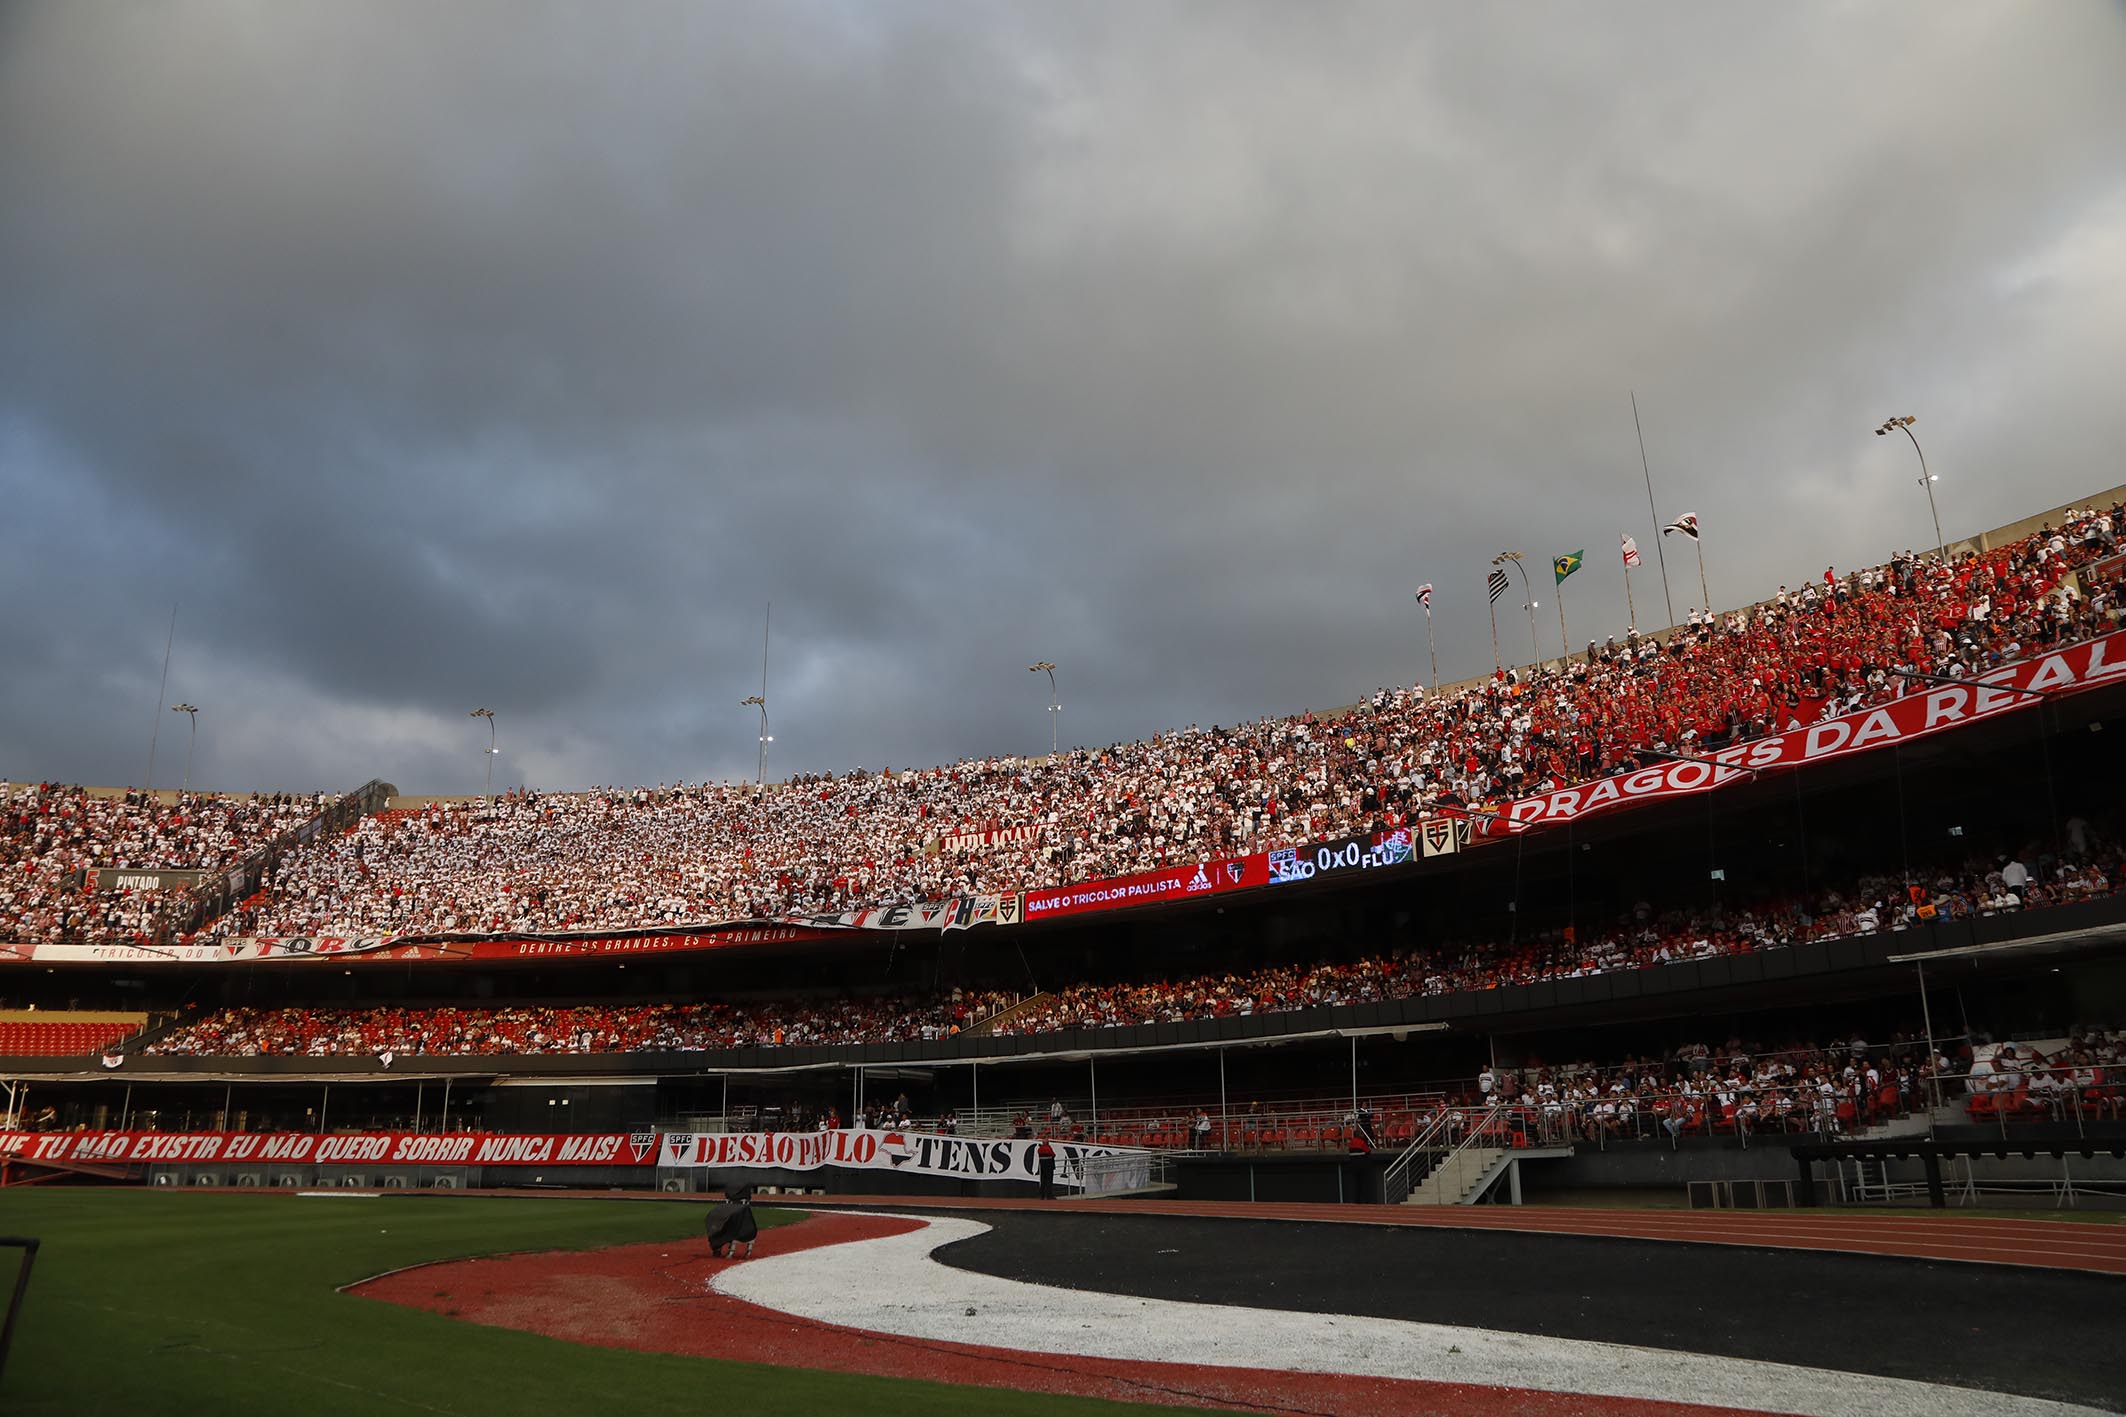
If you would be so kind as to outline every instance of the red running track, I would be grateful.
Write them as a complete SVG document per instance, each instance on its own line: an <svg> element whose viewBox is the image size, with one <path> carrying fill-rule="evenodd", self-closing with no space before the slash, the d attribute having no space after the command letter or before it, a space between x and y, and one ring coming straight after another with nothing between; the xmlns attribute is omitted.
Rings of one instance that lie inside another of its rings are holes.
<svg viewBox="0 0 2126 1417"><path fill-rule="evenodd" d="M711 1258L702 1239L633 1245L588 1252L542 1252L441 1262L393 1272L350 1286L350 1292L479 1324L516 1329L597 1346L1121 1401L1322 1417L1769 1417L1746 1409L1433 1381L1098 1358L907 1338L799 1318L705 1289L705 1281L737 1262ZM761 1232L759 1258L909 1231L923 1222L893 1216L823 1214Z"/></svg>
<svg viewBox="0 0 2126 1417"><path fill-rule="evenodd" d="M1313 1203L1226 1202L1083 1198L1049 1201L1015 1197L762 1194L759 1203L788 1209L925 1211L1033 1211L1468 1229L1821 1251L2126 1275L2126 1224L1963 1216L1950 1213L1908 1216L1815 1208L1780 1212L1684 1211L1527 1206L1435 1207ZM703 1203L700 1193L527 1190L505 1188L450 1193L455 1194Z"/></svg>

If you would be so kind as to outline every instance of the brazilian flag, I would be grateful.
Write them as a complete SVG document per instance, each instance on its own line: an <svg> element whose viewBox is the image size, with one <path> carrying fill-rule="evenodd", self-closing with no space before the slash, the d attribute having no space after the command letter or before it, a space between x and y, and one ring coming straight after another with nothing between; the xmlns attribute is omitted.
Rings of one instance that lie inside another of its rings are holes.
<svg viewBox="0 0 2126 1417"><path fill-rule="evenodd" d="M1560 584L1581 567L1584 557L1584 549L1556 556L1553 566L1556 584Z"/></svg>

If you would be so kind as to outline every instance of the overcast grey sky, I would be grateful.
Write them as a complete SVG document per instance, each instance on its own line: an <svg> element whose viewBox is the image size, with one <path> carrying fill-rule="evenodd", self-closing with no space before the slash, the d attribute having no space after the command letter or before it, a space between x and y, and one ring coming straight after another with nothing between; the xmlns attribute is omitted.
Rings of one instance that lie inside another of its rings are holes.
<svg viewBox="0 0 2126 1417"><path fill-rule="evenodd" d="M501 782L561 787L751 775L763 605L774 600L773 773L1046 750L1045 683L1027 664L1058 661L1067 740L1089 743L1338 703L1425 672L1415 586L1431 580L1443 676L1490 669L1483 580L1492 551L1588 552L1566 600L1575 645L1625 625L1618 532L1634 533L1650 563L1633 581L1642 623L1664 618L1627 391L1636 388L1662 514L1698 512L1719 604L1931 538L1910 446L1869 436L1885 415L1916 412L1952 536L2126 480L2118 455L2126 348L2126 13L2117 3L1714 6L760 3L54 3L0 5L0 774L124 784L144 779L166 625L180 603L168 699L201 705L195 781L219 788L346 786L380 775L415 793L478 790L485 704L499 713ZM1668 547L1678 614L1698 597L1687 549ZM156 777L174 785L184 747L181 719L164 729ZM1509 656L1529 656L1517 590L1498 627ZM1559 631L1547 586L1538 627L1551 654Z"/></svg>

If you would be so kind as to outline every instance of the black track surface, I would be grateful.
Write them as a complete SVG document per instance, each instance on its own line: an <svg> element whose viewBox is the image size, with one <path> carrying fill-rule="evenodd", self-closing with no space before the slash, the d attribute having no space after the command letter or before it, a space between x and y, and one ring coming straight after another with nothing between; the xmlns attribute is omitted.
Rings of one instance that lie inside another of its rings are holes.
<svg viewBox="0 0 2126 1417"><path fill-rule="evenodd" d="M1005 1278L1141 1297L1433 1322L1770 1361L2051 1398L2126 1412L2126 1277L1839 1254L1550 1235L1220 1219L980 1212L992 1232L936 1251L944 1264Z"/></svg>

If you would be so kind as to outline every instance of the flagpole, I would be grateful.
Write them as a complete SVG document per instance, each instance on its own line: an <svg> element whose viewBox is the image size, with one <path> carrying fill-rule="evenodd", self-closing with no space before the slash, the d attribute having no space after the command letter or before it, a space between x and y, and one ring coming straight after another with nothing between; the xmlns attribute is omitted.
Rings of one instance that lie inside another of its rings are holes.
<svg viewBox="0 0 2126 1417"><path fill-rule="evenodd" d="M1532 653L1531 674L1540 666L1542 660L1534 613L1537 603L1532 591L1532 583L1526 573L1522 553L1511 550L1499 552L1490 562L1495 569L1509 562L1513 565L1523 581L1526 598L1524 606L1530 624Z"/></svg>
<svg viewBox="0 0 2126 1417"><path fill-rule="evenodd" d="M1489 608L1491 628L1491 636L1494 648L1495 670L1502 673L1503 669L1502 658L1499 645L1496 621L1496 597L1490 597Z"/></svg>
<svg viewBox="0 0 2126 1417"><path fill-rule="evenodd" d="M1534 614L1536 602L1532 592L1532 584L1527 576L1519 552L1502 553L1502 558L1512 563L1524 582L1524 593L1527 598L1524 608L1528 616L1531 633L1531 647L1534 658L1531 667L1531 674L1541 664L1541 656Z"/></svg>
<svg viewBox="0 0 2126 1417"><path fill-rule="evenodd" d="M1700 570L1702 607L1709 621L1711 615L1709 591L1706 587L1702 540L1702 525L1698 535L1692 538L1697 550L1698 569Z"/></svg>
<svg viewBox="0 0 2126 1417"><path fill-rule="evenodd" d="M1569 661L1570 651L1570 644L1566 626L1566 620L1562 589L1562 582L1557 587L1557 592L1561 634L1561 658Z"/></svg>
<svg viewBox="0 0 2126 1417"><path fill-rule="evenodd" d="M1433 693L1438 694L1438 679L1436 653L1432 616L1429 603L1424 606Z"/></svg>
<svg viewBox="0 0 2126 1417"><path fill-rule="evenodd" d="M1663 527L1655 503L1643 438L1643 432L1636 404L1635 391L1631 391L1631 398L1635 425L1642 457L1642 472L1644 476L1658 557L1663 583L1665 604L1671 627L1676 623L1665 565L1665 549L1663 545Z"/></svg>
<svg viewBox="0 0 2126 1417"><path fill-rule="evenodd" d="M1624 578L1627 595L1628 627L1630 631L1636 632L1636 621L1635 606L1633 601L1629 571L1631 567L1627 564L1624 570Z"/></svg>

